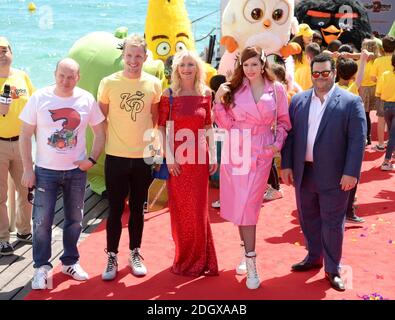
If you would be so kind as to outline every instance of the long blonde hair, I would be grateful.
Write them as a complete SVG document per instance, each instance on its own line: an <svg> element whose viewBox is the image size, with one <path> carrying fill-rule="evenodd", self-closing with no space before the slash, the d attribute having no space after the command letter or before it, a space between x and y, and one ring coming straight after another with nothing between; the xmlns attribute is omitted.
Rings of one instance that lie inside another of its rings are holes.
<svg viewBox="0 0 395 320"><path fill-rule="evenodd" d="M204 95L206 91L206 87L205 80L206 76L204 68L204 64L200 57L198 56L196 52L188 50L181 50L174 55L172 66L171 84L171 88L176 96L180 93L181 89L181 79L178 70L178 68L184 58L191 58L195 62L196 66L196 70L195 83L194 82L196 92L200 95Z"/></svg>

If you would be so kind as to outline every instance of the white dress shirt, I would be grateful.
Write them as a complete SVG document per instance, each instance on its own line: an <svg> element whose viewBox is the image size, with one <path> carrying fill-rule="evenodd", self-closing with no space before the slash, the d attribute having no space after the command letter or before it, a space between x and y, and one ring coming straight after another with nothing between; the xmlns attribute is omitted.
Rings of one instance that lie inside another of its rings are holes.
<svg viewBox="0 0 395 320"><path fill-rule="evenodd" d="M316 137L324 112L332 94L335 88L335 84L324 97L324 101L322 104L320 98L316 96L314 88L313 90L309 112L308 124L308 128L307 143L305 161L314 162L313 155L313 150Z"/></svg>

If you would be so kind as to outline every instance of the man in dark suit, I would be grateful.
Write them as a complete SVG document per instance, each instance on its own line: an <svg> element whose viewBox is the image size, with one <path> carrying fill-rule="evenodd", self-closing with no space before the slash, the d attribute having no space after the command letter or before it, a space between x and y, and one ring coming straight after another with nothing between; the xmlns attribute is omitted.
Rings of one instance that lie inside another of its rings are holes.
<svg viewBox="0 0 395 320"><path fill-rule="evenodd" d="M345 291L345 285L339 274L345 219L349 194L350 190L354 188L359 178L364 151L366 135L366 119L361 99L336 86L335 85L336 72L334 59L323 52L314 58L311 65L313 88L293 96L289 110L292 126L282 151L282 178L284 183L288 185L293 183L295 187L297 206L301 225L307 244L308 254L303 261L292 266L292 271L305 271L316 268L320 268L325 261L325 274L334 290Z"/></svg>

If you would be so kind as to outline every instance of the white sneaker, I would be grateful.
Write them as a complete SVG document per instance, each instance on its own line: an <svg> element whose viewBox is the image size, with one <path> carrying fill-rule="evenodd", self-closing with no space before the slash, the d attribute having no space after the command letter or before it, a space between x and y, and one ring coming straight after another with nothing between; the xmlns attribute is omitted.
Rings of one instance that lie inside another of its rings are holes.
<svg viewBox="0 0 395 320"><path fill-rule="evenodd" d="M247 269L245 255L245 247L243 241L240 245L241 249L241 258L242 256L240 263L237 265L236 270L236 274L240 275L244 275L247 273Z"/></svg>
<svg viewBox="0 0 395 320"><path fill-rule="evenodd" d="M386 162L381 165L381 170L384 171L392 171L394 169L392 163L388 162Z"/></svg>
<svg viewBox="0 0 395 320"><path fill-rule="evenodd" d="M255 289L259 288L260 284L260 281L256 265L256 254L254 251L246 254L247 275L246 285L248 289Z"/></svg>
<svg viewBox="0 0 395 320"><path fill-rule="evenodd" d="M34 275L31 284L32 289L35 290L40 290L47 289L48 287L48 274L51 269L52 271L52 267L48 265L44 265L40 267L35 269Z"/></svg>
<svg viewBox="0 0 395 320"><path fill-rule="evenodd" d="M274 189L273 187L269 186L264 195L264 200L269 200L267 201L283 198L283 191L281 190Z"/></svg>
<svg viewBox="0 0 395 320"><path fill-rule="evenodd" d="M78 262L73 265L65 266L64 264L62 267L62 273L66 274L70 276L76 280L81 281L88 280L89 278L88 274L84 271Z"/></svg>
<svg viewBox="0 0 395 320"><path fill-rule="evenodd" d="M220 200L219 200L212 202L211 206L214 208L216 208L216 209L220 208Z"/></svg>
<svg viewBox="0 0 395 320"><path fill-rule="evenodd" d="M108 256L108 260L107 265L105 270L102 274L102 280L107 281L109 281L115 279L118 269L117 255L113 252L106 252Z"/></svg>
<svg viewBox="0 0 395 320"><path fill-rule="evenodd" d="M136 248L130 252L129 260L129 264L132 269L132 273L136 276L145 276L147 273L147 269L142 262L142 260L144 260L142 256L140 255L139 248Z"/></svg>
<svg viewBox="0 0 395 320"><path fill-rule="evenodd" d="M385 145L383 145L377 144L371 148L374 150L380 152L385 152L386 150L386 149Z"/></svg>

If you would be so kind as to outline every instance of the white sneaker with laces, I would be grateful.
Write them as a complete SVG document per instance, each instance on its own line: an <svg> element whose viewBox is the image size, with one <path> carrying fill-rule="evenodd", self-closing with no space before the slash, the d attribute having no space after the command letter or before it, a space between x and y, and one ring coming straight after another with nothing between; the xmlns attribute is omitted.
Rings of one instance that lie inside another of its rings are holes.
<svg viewBox="0 0 395 320"><path fill-rule="evenodd" d="M392 171L394 169L392 163L388 162L386 162L381 165L381 170L384 171Z"/></svg>
<svg viewBox="0 0 395 320"><path fill-rule="evenodd" d="M48 282L49 272L52 268L52 267L48 265L44 265L40 267L35 269L34 275L31 284L32 289L35 290L40 290L47 289L48 287Z"/></svg>
<svg viewBox="0 0 395 320"><path fill-rule="evenodd" d="M381 152L385 152L386 148L385 145L376 144L376 145L372 147L373 150Z"/></svg>
<svg viewBox="0 0 395 320"><path fill-rule="evenodd" d="M237 265L236 270L236 274L241 275L245 275L247 272L245 253L245 247L243 242L242 241L240 245L241 249L241 260L239 264Z"/></svg>
<svg viewBox="0 0 395 320"><path fill-rule="evenodd" d="M211 206L214 208L218 209L219 207L220 209L220 200L215 200L217 201L212 202Z"/></svg>
<svg viewBox="0 0 395 320"><path fill-rule="evenodd" d="M118 270L118 266L117 255L113 252L106 252L108 256L108 260L107 265L105 270L102 274L102 280L107 281L109 281L115 279Z"/></svg>
<svg viewBox="0 0 395 320"><path fill-rule="evenodd" d="M269 186L264 195L264 200L274 200L278 199L283 198L283 191L281 189L279 190L272 188L274 187Z"/></svg>
<svg viewBox="0 0 395 320"><path fill-rule="evenodd" d="M70 276L75 279L75 280L80 281L88 280L89 278L88 274L85 272L78 262L73 265L68 265L70 266L63 265L62 268L62 273L63 273Z"/></svg>
<svg viewBox="0 0 395 320"><path fill-rule="evenodd" d="M142 264L143 257L140 255L139 248L134 248L130 253L129 260L129 264L132 269L132 273L136 276L145 276L147 273L147 269L143 263Z"/></svg>
<svg viewBox="0 0 395 320"><path fill-rule="evenodd" d="M250 289L255 289L259 288L260 284L260 281L256 265L256 254L254 251L246 254L247 277L246 284L247 288Z"/></svg>

